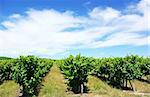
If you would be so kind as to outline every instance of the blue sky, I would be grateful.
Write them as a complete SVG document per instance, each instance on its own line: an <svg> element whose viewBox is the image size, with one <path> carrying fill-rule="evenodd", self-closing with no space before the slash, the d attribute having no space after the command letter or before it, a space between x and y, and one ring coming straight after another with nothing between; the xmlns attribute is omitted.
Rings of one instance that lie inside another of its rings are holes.
<svg viewBox="0 0 150 97"><path fill-rule="evenodd" d="M87 9L91 10L96 7L107 7L107 6L117 9L121 10L125 8L130 4L134 4L139 2L141 0L0 0L1 8L1 12L2 10L3 14L7 15L11 15L13 13L17 12L22 13L28 9L30 8L41 9L46 8L50 8L55 9L60 11L71 10L75 11L79 14L84 14L82 13L86 14L87 13Z"/></svg>
<svg viewBox="0 0 150 97"><path fill-rule="evenodd" d="M150 8L150 4L149 0L0 0L0 56L5 56L16 57L20 55L27 55L31 54L36 55L42 57L59 58L63 58L71 54L75 55L79 53L86 56L100 57L119 56L124 56L128 54L136 54L144 56L150 56L150 47L149 49L150 41L150 24L150 19L148 19L150 16L150 12L147 10Z"/></svg>

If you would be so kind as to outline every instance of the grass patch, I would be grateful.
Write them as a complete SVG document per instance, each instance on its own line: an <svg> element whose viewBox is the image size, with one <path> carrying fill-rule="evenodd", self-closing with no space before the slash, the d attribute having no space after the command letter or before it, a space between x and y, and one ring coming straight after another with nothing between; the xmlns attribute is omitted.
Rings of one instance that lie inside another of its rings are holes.
<svg viewBox="0 0 150 97"><path fill-rule="evenodd" d="M132 95L125 93L124 94L121 90L114 88L113 88L106 83L102 81L98 78L93 76L89 76L89 79L88 84L87 84L90 90L90 92L100 95L96 97L142 97L140 96Z"/></svg>
<svg viewBox="0 0 150 97"><path fill-rule="evenodd" d="M39 95L39 97L68 97L66 91L67 91L67 87L65 83L65 81L63 75L62 75L60 70L57 66L57 65L54 64L52 68L51 69L51 70L47 76L45 77L43 83L42 81L43 86L41 88Z"/></svg>
<svg viewBox="0 0 150 97"><path fill-rule="evenodd" d="M136 80L133 82L135 83L135 87L138 92L149 93L150 93L150 84L146 83L147 82L143 82ZM149 95L149 97L150 97L150 96Z"/></svg>
<svg viewBox="0 0 150 97"><path fill-rule="evenodd" d="M19 86L13 81L5 81L4 83L0 85L0 97L17 97L18 93L17 91L18 91Z"/></svg>

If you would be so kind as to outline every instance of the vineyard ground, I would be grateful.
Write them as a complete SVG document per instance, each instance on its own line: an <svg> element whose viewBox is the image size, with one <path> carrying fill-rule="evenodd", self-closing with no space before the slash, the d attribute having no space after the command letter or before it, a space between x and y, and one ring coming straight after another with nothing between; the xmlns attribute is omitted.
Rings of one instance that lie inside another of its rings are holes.
<svg viewBox="0 0 150 97"><path fill-rule="evenodd" d="M66 92L67 90L67 84L66 86L65 81L63 75L62 75L60 70L55 63L46 77L45 76L43 83L42 83L43 85L39 94L39 97L68 97Z"/></svg>
<svg viewBox="0 0 150 97"><path fill-rule="evenodd" d="M51 70L48 74L44 79L43 83L42 81L43 86L41 88L39 95L39 97L150 97L150 96L142 96L143 94L136 95L136 94L130 91L129 92L124 92L121 90L113 88L106 83L101 80L98 78L94 76L90 76L88 77L89 81L88 81L87 85L89 89L89 91L88 93L84 93L82 96L79 94L75 94L69 91L70 92L66 92L67 90L67 85L65 84L65 80L61 72L56 64L51 68ZM4 83L0 85L0 97L16 97L18 94L18 88L19 88L17 84L12 81L5 81ZM136 87L138 92L146 93L150 93L150 84L136 80L134 83L135 83Z"/></svg>
<svg viewBox="0 0 150 97"><path fill-rule="evenodd" d="M0 85L0 97L16 97L18 94L18 90L19 86L13 81L5 81L4 83Z"/></svg>

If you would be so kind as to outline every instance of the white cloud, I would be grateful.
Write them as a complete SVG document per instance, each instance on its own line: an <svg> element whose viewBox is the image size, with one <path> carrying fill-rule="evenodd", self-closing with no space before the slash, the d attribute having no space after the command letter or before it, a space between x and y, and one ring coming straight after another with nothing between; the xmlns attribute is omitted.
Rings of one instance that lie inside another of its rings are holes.
<svg viewBox="0 0 150 97"><path fill-rule="evenodd" d="M148 41L150 38L149 36L147 36L141 37L140 35L133 33L115 33L117 34L110 35L107 39L107 41L101 41L95 42L90 46L95 48L102 47L112 46L117 45L115 46L120 45L136 45L134 46L148 45L149 44Z"/></svg>
<svg viewBox="0 0 150 97"><path fill-rule="evenodd" d="M18 19L22 17L20 14L14 14L9 17L11 19Z"/></svg>
<svg viewBox="0 0 150 97"><path fill-rule="evenodd" d="M70 49L91 48L96 48L113 46L120 45L136 45L134 46L148 45L150 44L148 41L150 36L143 36L142 32L149 32L150 30L149 20L150 14L147 9L150 8L149 1L147 0L143 0L136 5L133 5L132 8L136 12L130 13L129 11L125 15L124 12L114 9L109 7L103 8L98 7L89 12L89 16L75 16L73 12L69 11L63 12L59 12L55 10L51 9L38 10L32 9L26 11L26 15L17 14L13 14L7 18L9 19L1 23L6 29L0 29L0 55L17 56L23 54L29 54L44 55L48 56L53 55L64 52ZM70 31L65 29L78 29ZM136 13L138 12L143 14L143 15ZM102 38L107 35L109 37Z"/></svg>
<svg viewBox="0 0 150 97"><path fill-rule="evenodd" d="M88 14L91 16L91 17L96 19L100 21L98 22L101 22L102 25L105 25L115 19L119 17L120 15L120 11L116 10L112 8L108 7L104 9L99 7L95 8L92 10L93 11Z"/></svg>

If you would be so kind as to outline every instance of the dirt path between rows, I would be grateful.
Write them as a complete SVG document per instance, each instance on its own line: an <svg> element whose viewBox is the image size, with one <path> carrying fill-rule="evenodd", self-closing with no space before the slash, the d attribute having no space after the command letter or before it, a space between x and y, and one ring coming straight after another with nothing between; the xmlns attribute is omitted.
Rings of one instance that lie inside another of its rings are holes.
<svg viewBox="0 0 150 97"><path fill-rule="evenodd" d="M67 90L67 85L65 84L65 80L63 75L62 75L60 70L58 66L55 64L54 64L50 71L44 79L43 83L42 83L43 85L41 89L40 93L38 97L68 97L66 92Z"/></svg>

